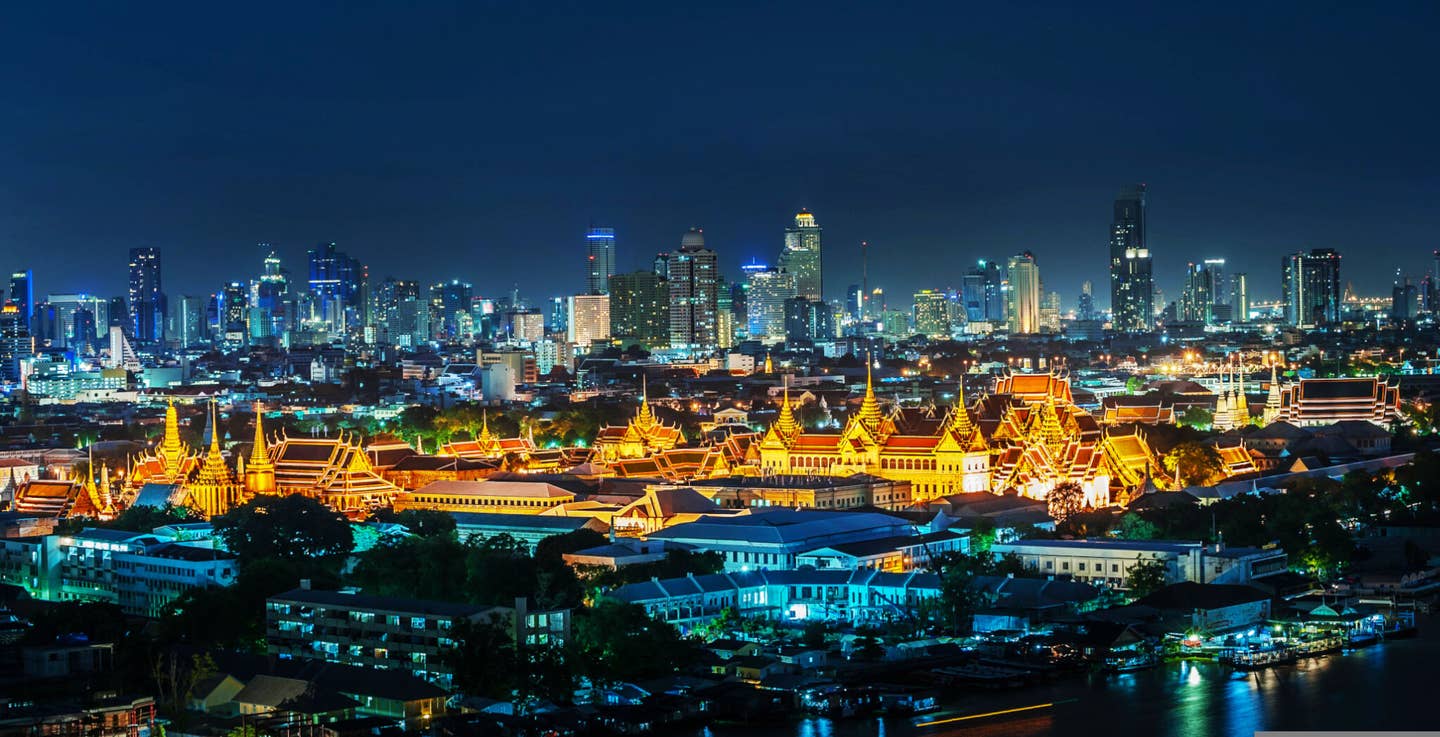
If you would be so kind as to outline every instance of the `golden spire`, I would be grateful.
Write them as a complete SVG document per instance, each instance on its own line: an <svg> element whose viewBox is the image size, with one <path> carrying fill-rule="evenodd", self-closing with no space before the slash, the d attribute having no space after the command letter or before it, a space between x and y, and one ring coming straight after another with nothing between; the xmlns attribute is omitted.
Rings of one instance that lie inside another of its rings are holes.
<svg viewBox="0 0 1440 737"><path fill-rule="evenodd" d="M173 398L168 398L165 419L165 426L163 438L158 452L164 468L164 472L172 481L177 480L182 470L183 461L188 454L188 450L179 437L177 412L174 405Z"/></svg>
<svg viewBox="0 0 1440 737"><path fill-rule="evenodd" d="M968 438L974 427L969 416L965 401L963 376L959 383L959 388L956 401L951 409L949 428L962 441Z"/></svg>
<svg viewBox="0 0 1440 737"><path fill-rule="evenodd" d="M768 374L774 374L774 366L771 353L768 350L767 352L763 367L763 373Z"/></svg>
<svg viewBox="0 0 1440 737"><path fill-rule="evenodd" d="M482 428L479 436L476 441L483 449L487 449L496 444L496 440L489 429L488 424L488 408L482 411Z"/></svg>
<svg viewBox="0 0 1440 737"><path fill-rule="evenodd" d="M213 488L229 484L233 481L228 467L225 463L218 439L219 432L218 421L214 400L212 400L209 410L210 416L210 432L211 438L207 454L197 479L197 484L209 486Z"/></svg>
<svg viewBox="0 0 1440 737"><path fill-rule="evenodd" d="M871 361L867 355L866 365L867 369L867 377L865 394L857 414L858 420L873 430L878 425L882 418L880 409L873 388L873 380L871 370Z"/></svg>
<svg viewBox="0 0 1440 737"><path fill-rule="evenodd" d="M774 426L777 432L788 441L799 433L801 428L792 411L788 393L788 375L784 384L782 407Z"/></svg>
<svg viewBox="0 0 1440 737"><path fill-rule="evenodd" d="M263 415L261 403L257 401L252 405L255 416L255 435L253 445L248 464L252 470L261 470L268 469L271 465L268 448L263 429L262 420Z"/></svg>
<svg viewBox="0 0 1440 737"><path fill-rule="evenodd" d="M650 429L656 424L656 420L648 403L648 377L642 375L642 403L632 423L639 430L643 432Z"/></svg>

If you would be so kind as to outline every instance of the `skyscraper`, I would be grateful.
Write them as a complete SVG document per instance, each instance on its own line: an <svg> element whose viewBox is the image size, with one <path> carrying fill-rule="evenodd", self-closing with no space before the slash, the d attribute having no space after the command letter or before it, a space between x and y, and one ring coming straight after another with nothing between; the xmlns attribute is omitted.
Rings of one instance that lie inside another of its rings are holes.
<svg viewBox="0 0 1440 737"><path fill-rule="evenodd" d="M286 309L286 298L288 291L288 276L275 252L271 250L265 258L263 272L254 288L254 298L253 312L256 319L251 322L251 336L258 339L279 338L289 328Z"/></svg>
<svg viewBox="0 0 1440 737"><path fill-rule="evenodd" d="M609 340L612 328L609 296L601 294L571 296L568 300L569 307L567 341L587 350L594 340Z"/></svg>
<svg viewBox="0 0 1440 737"><path fill-rule="evenodd" d="M1299 252L1285 256L1282 261L1282 300L1285 306L1285 317L1288 324L1299 327L1322 327L1340 323L1342 297L1340 275L1340 254L1332 249L1312 249L1309 253Z"/></svg>
<svg viewBox="0 0 1440 737"><path fill-rule="evenodd" d="M793 226L786 229L783 248L778 261L778 269L794 275L798 295L813 300L823 300L822 230L808 210L802 209L795 217Z"/></svg>
<svg viewBox="0 0 1440 737"><path fill-rule="evenodd" d="M181 295L169 304L167 333L173 345L183 350L199 347L209 343L209 334L206 328L207 297ZM119 360L116 356L111 360Z"/></svg>
<svg viewBox="0 0 1440 737"><path fill-rule="evenodd" d="M28 324L33 314L35 305L33 287L33 273L29 270L12 272L8 293L9 300L16 308L17 313L26 321L28 331Z"/></svg>
<svg viewBox="0 0 1440 737"><path fill-rule="evenodd" d="M245 283L231 281L226 284L218 296L218 321L221 339L231 344L244 343L248 337L248 297Z"/></svg>
<svg viewBox="0 0 1440 737"><path fill-rule="evenodd" d="M166 307L162 284L161 254L158 248L147 247L131 249L129 263L129 312L132 323L132 335L139 346L153 347L162 344L165 338Z"/></svg>
<svg viewBox="0 0 1440 737"><path fill-rule="evenodd" d="M0 308L0 380L11 382L19 382L21 378L21 363L33 355L34 344L29 331L28 320L21 312L20 306L13 300L6 300Z"/></svg>
<svg viewBox="0 0 1440 737"><path fill-rule="evenodd" d="M1248 274L1244 272L1237 272L1232 276L1231 287L1231 299L1233 320L1237 323L1245 323L1249 321L1250 303L1248 292Z"/></svg>
<svg viewBox="0 0 1440 737"><path fill-rule="evenodd" d="M1082 284L1081 292L1078 298L1077 307L1077 319L1084 321L1094 320L1096 315L1094 306L1093 293L1093 283L1089 280L1085 280Z"/></svg>
<svg viewBox="0 0 1440 737"><path fill-rule="evenodd" d="M1006 288L1007 304L1007 325L1009 333L1020 334L1031 334L1040 332L1041 322L1040 307L1041 283L1037 261L1031 252L1026 251L1010 258L1007 263L1008 283Z"/></svg>
<svg viewBox="0 0 1440 737"><path fill-rule="evenodd" d="M1215 301L1214 274L1203 264L1187 264L1186 277L1177 307L1177 319L1182 322L1210 324L1212 315L1212 306Z"/></svg>
<svg viewBox="0 0 1440 737"><path fill-rule="evenodd" d="M999 263L991 261L979 260L975 268L962 277L961 298L963 302L968 320L974 322L1002 322L1007 319L1005 295L1002 288L1005 278Z"/></svg>
<svg viewBox="0 0 1440 737"><path fill-rule="evenodd" d="M615 274L615 228L605 227L591 227L586 234L587 260L587 294L609 294L609 279Z"/></svg>
<svg viewBox="0 0 1440 737"><path fill-rule="evenodd" d="M913 318L916 331L932 339L948 339L952 330L947 296L943 291L927 289L913 294Z"/></svg>
<svg viewBox="0 0 1440 737"><path fill-rule="evenodd" d="M626 347L637 343L647 348L665 347L669 341L669 288L667 280L653 271L638 271L633 273L617 274L610 279L610 304L611 334Z"/></svg>
<svg viewBox="0 0 1440 737"><path fill-rule="evenodd" d="M1152 328L1154 313L1154 288L1152 276L1151 255L1146 241L1145 184L1138 184L1121 192L1114 202L1110 241L1110 272L1112 319L1115 330L1138 332L1148 331Z"/></svg>
<svg viewBox="0 0 1440 737"><path fill-rule="evenodd" d="M688 346L708 350L717 344L717 306L719 280L717 256L715 252L706 248L702 228L694 227L683 236L680 248L672 254L669 260L670 318L670 341L672 347Z"/></svg>
<svg viewBox="0 0 1440 737"><path fill-rule="evenodd" d="M770 343L782 342L786 339L785 318L785 307L786 301L797 296L796 276L780 269L770 268L755 269L753 263L745 267L747 278L746 303L748 323L748 334L750 339Z"/></svg>

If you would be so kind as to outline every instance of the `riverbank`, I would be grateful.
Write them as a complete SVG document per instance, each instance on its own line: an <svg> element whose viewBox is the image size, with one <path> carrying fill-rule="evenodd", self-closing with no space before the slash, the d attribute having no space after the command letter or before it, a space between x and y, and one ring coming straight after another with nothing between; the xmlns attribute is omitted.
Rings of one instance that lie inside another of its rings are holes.
<svg viewBox="0 0 1440 737"><path fill-rule="evenodd" d="M842 720L803 718L785 724L750 727L709 727L680 733L710 737L819 737L989 735L1023 737L1087 734L1102 730L1116 734L1141 734L1176 737L1250 737L1257 730L1433 729L1440 719L1435 702L1418 696L1440 658L1440 622L1434 616L1421 619L1419 637L1385 642L1372 647L1306 658L1247 674L1214 662L1177 662L1130 674L1094 675L1005 692L955 688L941 693L941 711L915 718L881 718Z"/></svg>

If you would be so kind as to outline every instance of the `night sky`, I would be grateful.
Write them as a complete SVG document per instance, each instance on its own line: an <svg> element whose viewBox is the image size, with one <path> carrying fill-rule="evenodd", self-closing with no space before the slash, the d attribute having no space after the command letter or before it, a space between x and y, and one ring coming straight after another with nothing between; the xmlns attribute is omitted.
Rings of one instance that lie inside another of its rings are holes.
<svg viewBox="0 0 1440 737"><path fill-rule="evenodd" d="M1301 3L996 6L1000 3L753 5L700 10L683 3L327 4L307 1L287 4L15 3L0 22L0 269L34 268L37 292L123 292L127 248L149 244L163 249L167 292L198 294L259 273L262 241L275 244L292 272L303 279L306 248L330 240L370 265L372 278L468 279L486 296L519 288L534 299L583 287L583 231L591 222L618 228L620 269L636 269L700 224L732 279L744 259L771 259L795 210L808 206L825 228L827 296L859 280L858 241L872 242L871 280L905 306L916 288L956 286L972 260L1035 251L1046 283L1071 307L1082 280L1094 280L1099 304L1109 303L1104 269L1111 200L1121 186L1142 180L1150 186L1150 237L1158 286L1173 300L1186 261L1219 256L1249 274L1253 300L1278 296L1280 255L1299 248L1334 247L1345 253L1343 277L1363 292L1386 293L1397 266L1418 277L1440 243L1437 4L1385 3L1380 9Z"/></svg>

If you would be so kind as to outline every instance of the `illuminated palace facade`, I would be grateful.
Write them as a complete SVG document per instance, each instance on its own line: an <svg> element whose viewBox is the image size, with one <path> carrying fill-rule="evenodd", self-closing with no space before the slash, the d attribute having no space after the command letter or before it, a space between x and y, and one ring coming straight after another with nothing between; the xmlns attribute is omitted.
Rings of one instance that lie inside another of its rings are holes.
<svg viewBox="0 0 1440 737"><path fill-rule="evenodd" d="M166 409L164 436L158 446L130 460L123 496L126 505L167 503L188 509L205 518L221 514L258 495L305 494L343 512L355 512L391 504L401 489L375 473L357 437L341 435L337 438L291 438L283 434L270 441L265 437L260 409L257 405L254 441L249 456L237 458L233 472L220 450L219 428L213 403L210 409L210 441L207 453L195 453L180 437L174 404Z"/></svg>
<svg viewBox="0 0 1440 737"><path fill-rule="evenodd" d="M881 410L869 376L861 405L838 434L804 431L794 416L786 393L779 415L758 445L762 473L836 475L867 474L911 483L913 499L922 500L963 492L1015 493L1042 500L1059 484L1073 482L1083 488L1087 506L1098 507L1125 502L1142 491L1148 479L1163 476L1158 460L1139 432L1104 431L1089 413L1074 405L1066 374L1010 374L1000 379L994 393L967 405L962 392L960 401L943 415L927 409L897 409L888 413Z"/></svg>

